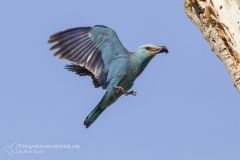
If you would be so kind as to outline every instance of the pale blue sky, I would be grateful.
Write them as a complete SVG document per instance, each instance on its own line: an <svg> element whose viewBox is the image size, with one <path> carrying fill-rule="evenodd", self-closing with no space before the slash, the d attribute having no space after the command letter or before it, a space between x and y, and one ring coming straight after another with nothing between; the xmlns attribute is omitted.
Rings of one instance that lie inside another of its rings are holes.
<svg viewBox="0 0 240 160"><path fill-rule="evenodd" d="M95 159L112 160L134 159L143 160L149 159L157 160L240 160L240 107L239 102L240 96L234 86L223 65L213 52L198 30L185 15L183 9L183 0L173 1L146 0L140 1L134 0L130 1L124 0L119 1L105 0L98 1L66 0L44 0L40 1L26 0L19 1L15 0L2 1L0 8L1 30L0 28L1 55L0 71L1 75L0 92L0 127L0 147L3 148L15 142L22 144L79 144L80 150L48 150L41 154L16 154L10 157L4 150L0 149L0 159L18 159L22 160L29 159L40 160L47 159L97 160ZM84 129L83 122L87 115L99 101L104 93L103 89L94 89L89 77L79 77L63 68L68 62L56 59L48 50L47 38L53 33L73 27L102 24L115 29L124 45L129 49L133 51L143 44L150 43L166 45L170 52L167 56L161 55L156 57L137 80L133 88L138 92L137 96L122 97L101 115L99 119L88 129Z"/></svg>

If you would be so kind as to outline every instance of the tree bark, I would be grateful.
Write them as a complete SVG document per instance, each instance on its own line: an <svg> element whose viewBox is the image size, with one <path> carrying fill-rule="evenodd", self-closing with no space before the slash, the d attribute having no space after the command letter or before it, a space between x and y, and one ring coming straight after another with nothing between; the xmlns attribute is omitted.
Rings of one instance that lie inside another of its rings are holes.
<svg viewBox="0 0 240 160"><path fill-rule="evenodd" d="M219 58L224 64L228 71L237 89L240 91L240 0L185 0L184 7L185 11L188 16L195 24L200 30L203 34L204 38L208 41L211 46L213 50Z"/></svg>

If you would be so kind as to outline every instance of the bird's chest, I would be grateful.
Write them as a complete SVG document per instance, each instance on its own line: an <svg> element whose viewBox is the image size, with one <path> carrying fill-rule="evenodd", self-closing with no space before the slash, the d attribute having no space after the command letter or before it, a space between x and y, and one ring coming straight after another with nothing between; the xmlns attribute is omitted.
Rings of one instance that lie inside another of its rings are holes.
<svg viewBox="0 0 240 160"><path fill-rule="evenodd" d="M141 66L134 64L136 65L131 65L133 64L129 65L127 72L128 77L126 77L130 80L135 80L137 76L138 76L140 72L140 68L139 67Z"/></svg>
<svg viewBox="0 0 240 160"><path fill-rule="evenodd" d="M127 71L126 74L121 82L121 84L120 85L124 87L124 88L128 90L129 89L132 87L135 80L141 72L140 69L141 69L140 66L135 63L129 63L127 67Z"/></svg>

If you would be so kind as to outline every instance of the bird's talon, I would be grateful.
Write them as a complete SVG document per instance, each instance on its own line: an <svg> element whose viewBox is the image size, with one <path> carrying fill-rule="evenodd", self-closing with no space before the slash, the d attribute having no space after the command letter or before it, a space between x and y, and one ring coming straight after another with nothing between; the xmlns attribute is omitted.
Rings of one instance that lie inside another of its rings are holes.
<svg viewBox="0 0 240 160"><path fill-rule="evenodd" d="M138 93L132 90L130 91L125 93L125 96L131 95L136 96L137 94Z"/></svg>

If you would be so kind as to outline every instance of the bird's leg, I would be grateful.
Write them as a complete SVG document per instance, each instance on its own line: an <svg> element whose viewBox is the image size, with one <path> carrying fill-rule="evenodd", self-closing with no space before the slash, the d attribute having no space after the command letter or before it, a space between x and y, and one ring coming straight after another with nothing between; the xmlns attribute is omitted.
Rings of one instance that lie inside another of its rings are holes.
<svg viewBox="0 0 240 160"><path fill-rule="evenodd" d="M136 92L132 90L128 92L129 91L125 91L127 90L121 86L117 86L115 87L117 95L119 93L125 94L125 96L131 95L136 96L137 92Z"/></svg>
<svg viewBox="0 0 240 160"><path fill-rule="evenodd" d="M137 94L138 93L132 90L130 91L125 93L125 96L131 95L136 96Z"/></svg>
<svg viewBox="0 0 240 160"><path fill-rule="evenodd" d="M115 90L117 95L119 93L125 94L127 91L121 86L117 86L113 88L117 89Z"/></svg>

